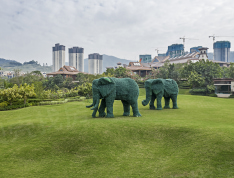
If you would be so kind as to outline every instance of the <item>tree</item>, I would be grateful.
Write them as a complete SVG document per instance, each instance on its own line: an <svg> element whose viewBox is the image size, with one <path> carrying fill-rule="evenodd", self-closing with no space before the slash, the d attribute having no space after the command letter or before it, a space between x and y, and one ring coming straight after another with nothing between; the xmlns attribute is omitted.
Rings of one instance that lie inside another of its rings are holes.
<svg viewBox="0 0 234 178"><path fill-rule="evenodd" d="M113 68L109 68L105 70L107 71L103 73L107 76L111 75L109 76L114 76L115 72L115 69Z"/></svg>
<svg viewBox="0 0 234 178"><path fill-rule="evenodd" d="M229 77L234 78L234 63L230 63L229 70Z"/></svg>
<svg viewBox="0 0 234 178"><path fill-rule="evenodd" d="M41 72L37 70L36 71L32 71L30 74L39 76L43 76Z"/></svg>
<svg viewBox="0 0 234 178"><path fill-rule="evenodd" d="M183 69L181 71L181 76L182 78L186 78L188 79L191 74L191 72L195 72L203 77L205 81L204 83L204 87L205 86L212 84L213 84L213 78L220 78L222 75L222 70L219 65L219 64L213 62L208 60L200 60L199 62L193 63L191 61L187 64L185 64Z"/></svg>
<svg viewBox="0 0 234 178"><path fill-rule="evenodd" d="M230 76L230 68L226 67L221 67L222 71L222 76L221 74L222 78L229 78Z"/></svg>
<svg viewBox="0 0 234 178"><path fill-rule="evenodd" d="M28 97L35 97L36 95L34 91L34 85L32 84L31 86L26 84L26 82L23 86L22 84L18 90L19 94L21 95L24 100L24 104L26 104L26 101Z"/></svg>
<svg viewBox="0 0 234 178"><path fill-rule="evenodd" d="M131 71L123 67L118 67L120 68L115 69L114 73L114 77L119 78L124 78L131 77L129 75L129 71Z"/></svg>
<svg viewBox="0 0 234 178"><path fill-rule="evenodd" d="M188 83L189 83L191 87L192 85L192 88L201 87L204 85L205 81L201 74L198 74L195 70L193 73L192 71L188 79Z"/></svg>

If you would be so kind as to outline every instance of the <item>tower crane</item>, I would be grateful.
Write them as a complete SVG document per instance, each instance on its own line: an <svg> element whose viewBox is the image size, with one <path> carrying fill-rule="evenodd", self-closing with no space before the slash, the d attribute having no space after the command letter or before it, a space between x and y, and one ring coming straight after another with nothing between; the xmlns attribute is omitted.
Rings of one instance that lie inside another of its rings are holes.
<svg viewBox="0 0 234 178"><path fill-rule="evenodd" d="M215 42L215 38L218 37L234 37L234 36L215 36L215 34L213 34L213 36L209 36L210 39L212 37L213 39L213 45ZM214 46L213 48L213 61L214 59Z"/></svg>
<svg viewBox="0 0 234 178"><path fill-rule="evenodd" d="M161 48L167 48L165 47L157 47L155 50L157 53L158 56L160 50L158 49Z"/></svg>
<svg viewBox="0 0 234 178"><path fill-rule="evenodd" d="M180 37L179 39L183 39L184 51L185 49L185 39L194 40L198 40L200 39L189 38L185 38L185 35L184 37Z"/></svg>

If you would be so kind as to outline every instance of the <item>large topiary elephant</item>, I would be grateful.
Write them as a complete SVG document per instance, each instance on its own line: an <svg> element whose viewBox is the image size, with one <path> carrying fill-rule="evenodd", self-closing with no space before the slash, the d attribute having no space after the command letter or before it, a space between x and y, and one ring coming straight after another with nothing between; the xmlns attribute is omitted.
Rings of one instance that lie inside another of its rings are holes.
<svg viewBox="0 0 234 178"><path fill-rule="evenodd" d="M137 102L139 94L139 88L136 82L133 80L129 78L116 78L102 77L102 78L94 80L92 84L93 99L93 103L91 105L87 106L88 108L94 106L91 110L94 110L92 116L92 117L96 117L96 114L98 110L99 112L99 117L105 117L103 116L110 117L108 118L114 117L113 112L113 106L114 100L121 100L123 104L124 111L123 115L125 116L129 116L130 114L130 104L133 110L133 116L138 117L142 116L140 115L138 108L138 102ZM102 99L100 107L98 108L99 104L101 98ZM105 109L106 107L107 109L107 114L106 116Z"/></svg>
<svg viewBox="0 0 234 178"><path fill-rule="evenodd" d="M146 98L146 99L142 101L142 105L145 106L149 103L150 99L151 100L150 105L150 109L155 109L154 102L157 97L157 110L161 110L162 109L161 100L163 96L165 100L165 107L163 108L170 108L169 104L170 100L171 99L172 99L173 105L173 109L177 109L178 108L177 103L177 96L179 91L177 83L172 79L149 79L145 82Z"/></svg>

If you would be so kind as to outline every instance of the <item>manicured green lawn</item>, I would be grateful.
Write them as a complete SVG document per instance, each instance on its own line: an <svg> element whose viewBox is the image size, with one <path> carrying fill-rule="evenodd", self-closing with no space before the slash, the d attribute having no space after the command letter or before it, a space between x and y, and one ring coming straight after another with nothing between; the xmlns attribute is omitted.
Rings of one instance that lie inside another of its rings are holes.
<svg viewBox="0 0 234 178"><path fill-rule="evenodd" d="M114 105L114 112L115 118L91 118L91 110L84 107L89 104L87 101L79 102L72 102L61 105L53 105L32 107L11 111L0 111L0 177L82 177L111 177L115 178L130 177L234 177L234 99L224 99L212 97L187 95L178 95L178 102L179 109L149 110L148 106L144 107L140 104L144 97L144 90L141 90L139 100L139 109L142 116L138 118L132 117L132 112L130 117L122 117L122 105L120 101L116 101Z"/></svg>

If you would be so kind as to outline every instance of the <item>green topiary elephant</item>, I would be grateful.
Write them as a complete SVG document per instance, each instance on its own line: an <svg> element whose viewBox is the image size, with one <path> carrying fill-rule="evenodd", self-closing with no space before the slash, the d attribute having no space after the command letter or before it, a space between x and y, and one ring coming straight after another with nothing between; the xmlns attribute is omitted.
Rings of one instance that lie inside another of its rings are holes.
<svg viewBox="0 0 234 178"><path fill-rule="evenodd" d="M165 107L163 108L170 108L169 104L170 102L170 98L172 99L173 105L173 109L177 109L178 108L177 103L177 96L179 91L177 83L172 79L149 79L145 82L146 98L146 99L142 101L142 105L145 106L149 103L150 99L151 100L150 105L150 109L155 109L154 102L157 97L157 110L161 110L162 109L161 100L163 96L165 100Z"/></svg>
<svg viewBox="0 0 234 178"><path fill-rule="evenodd" d="M94 106L91 110L94 110L92 116L92 117L96 117L96 114L98 110L99 112L99 117L105 117L105 116L109 118L114 117L113 112L113 106L114 100L121 100L123 104L124 111L123 116L129 116L130 114L130 104L133 110L133 116L138 117L142 116L140 115L138 108L138 102L137 102L139 94L139 88L136 82L133 80L129 78L116 78L102 77L102 78L94 80L92 84L93 99L93 103L91 105L87 106L88 108ZM99 104L101 98L102 99L100 107L98 108ZM105 109L106 107L107 109L107 114L106 116Z"/></svg>

